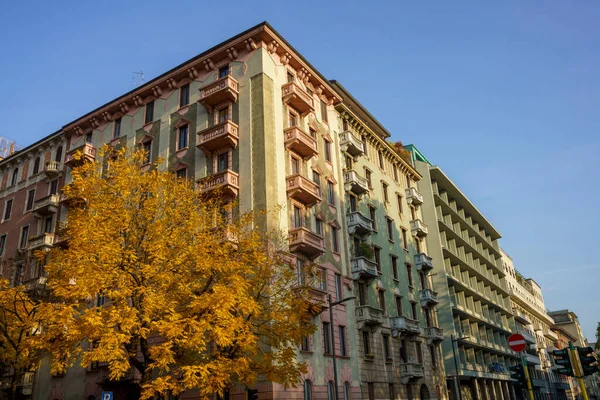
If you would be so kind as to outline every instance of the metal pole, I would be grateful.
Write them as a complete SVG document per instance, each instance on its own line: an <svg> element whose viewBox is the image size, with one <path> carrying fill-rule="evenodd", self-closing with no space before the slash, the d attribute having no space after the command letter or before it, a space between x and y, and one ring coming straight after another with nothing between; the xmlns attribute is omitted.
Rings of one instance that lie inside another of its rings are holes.
<svg viewBox="0 0 600 400"><path fill-rule="evenodd" d="M528 371L526 358L523 350L522 355L522 362L525 375L526 379L527 388L530 400L534 400L534 396L532 386L531 380L529 375L529 371Z"/></svg>
<svg viewBox="0 0 600 400"><path fill-rule="evenodd" d="M455 345L456 341L453 334L451 334L452 348L455 367L455 389L457 393L457 396L458 400L462 400L462 395L460 386L460 382L458 365L456 353L455 349Z"/></svg>
<svg viewBox="0 0 600 400"><path fill-rule="evenodd" d="M335 348L334 329L333 312L332 307L333 307L331 295L330 293L328 296L329 307L330 321L331 339L332 349L333 361L334 383L334 399L338 400L338 381L337 372L336 359Z"/></svg>
<svg viewBox="0 0 600 400"><path fill-rule="evenodd" d="M571 355L572 365L575 370L575 374L577 378L581 389L582 395L584 400L589 400L589 399L583 378L583 373L582 368L578 354L571 341L569 341L569 348Z"/></svg>

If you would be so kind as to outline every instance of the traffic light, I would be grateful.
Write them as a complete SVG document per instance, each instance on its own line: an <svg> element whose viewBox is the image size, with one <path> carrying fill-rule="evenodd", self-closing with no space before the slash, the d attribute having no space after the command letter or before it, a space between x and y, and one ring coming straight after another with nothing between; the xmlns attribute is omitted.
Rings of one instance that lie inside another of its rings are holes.
<svg viewBox="0 0 600 400"><path fill-rule="evenodd" d="M259 396L258 394L258 390L254 389L246 388L246 399L249 400L258 400Z"/></svg>
<svg viewBox="0 0 600 400"><path fill-rule="evenodd" d="M510 377L517 381L512 383L516 389L523 389L527 388L527 379L525 373L524 366L520 363L516 364L516 365L509 367L510 373Z"/></svg>
<svg viewBox="0 0 600 400"><path fill-rule="evenodd" d="M566 349L552 351L551 353L554 358L555 364L559 366L556 370L557 373L564 375L571 376L571 377L575 376L569 353L569 349L565 348Z"/></svg>
<svg viewBox="0 0 600 400"><path fill-rule="evenodd" d="M594 352L593 348L588 346L589 347L576 347L578 353L581 364L582 370L582 375L584 376L591 375L599 371L598 365L596 365L598 361Z"/></svg>

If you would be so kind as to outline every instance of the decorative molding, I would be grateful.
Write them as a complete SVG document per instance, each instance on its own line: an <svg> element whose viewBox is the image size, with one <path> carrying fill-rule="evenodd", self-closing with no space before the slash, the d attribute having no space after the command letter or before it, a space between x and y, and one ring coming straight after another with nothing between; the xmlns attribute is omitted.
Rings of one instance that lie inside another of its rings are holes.
<svg viewBox="0 0 600 400"><path fill-rule="evenodd" d="M204 64L205 70L208 72L215 69L216 68L212 60L209 58L203 62Z"/></svg>
<svg viewBox="0 0 600 400"><path fill-rule="evenodd" d="M237 51L234 47L229 47L231 48L227 49L227 54L229 58L232 62L234 60L238 57L238 53Z"/></svg>
<svg viewBox="0 0 600 400"><path fill-rule="evenodd" d="M270 41L267 46L267 51L271 54L272 54L276 53L279 46L279 43L275 40Z"/></svg>
<svg viewBox="0 0 600 400"><path fill-rule="evenodd" d="M159 98L162 94L162 89L157 85L152 88L152 92L154 96L154 97Z"/></svg>
<svg viewBox="0 0 600 400"><path fill-rule="evenodd" d="M199 75L199 73L195 67L191 67L187 69L188 76L193 80L197 78Z"/></svg>
<svg viewBox="0 0 600 400"><path fill-rule="evenodd" d="M132 99L137 107L140 107L145 104L144 103L142 97L138 95L135 95Z"/></svg>
<svg viewBox="0 0 600 400"><path fill-rule="evenodd" d="M245 40L244 39L244 43L248 52L252 52L251 51L256 49L257 47L257 45L253 38L249 38Z"/></svg>
<svg viewBox="0 0 600 400"><path fill-rule="evenodd" d="M291 55L287 52L285 52L280 58L282 65L286 66L288 65L291 58Z"/></svg>

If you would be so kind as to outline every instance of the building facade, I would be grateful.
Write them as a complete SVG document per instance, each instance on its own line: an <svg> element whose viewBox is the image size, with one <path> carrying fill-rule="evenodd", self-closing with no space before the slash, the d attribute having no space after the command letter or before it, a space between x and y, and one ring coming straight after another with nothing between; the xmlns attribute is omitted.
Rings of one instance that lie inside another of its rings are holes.
<svg viewBox="0 0 600 400"><path fill-rule="evenodd" d="M502 267L502 258L498 243L500 234L439 167L430 164L426 157L413 146L409 146L412 152L415 168L423 176L418 185L424 199L422 210L425 224L429 232L426 240L428 252L433 261L433 284L438 292L439 303L437 317L445 336L442 346L449 389L454 398L459 398L457 391L459 387L463 399L505 399L514 398L508 367L519 361L517 356L508 346L507 339L512 332L514 321L505 271Z"/></svg>

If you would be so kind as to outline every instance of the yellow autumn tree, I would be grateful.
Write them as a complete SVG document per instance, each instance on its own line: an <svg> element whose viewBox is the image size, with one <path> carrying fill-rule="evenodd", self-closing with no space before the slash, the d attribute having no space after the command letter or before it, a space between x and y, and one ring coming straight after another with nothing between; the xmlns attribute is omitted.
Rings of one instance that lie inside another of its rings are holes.
<svg viewBox="0 0 600 400"><path fill-rule="evenodd" d="M147 171L140 167L145 156L140 152L111 152L105 147L104 162L87 162L71 170L72 182L63 189L69 205L67 218L60 235L68 238L68 246L51 250L45 269L55 302L46 306L47 321L43 332L44 350L51 356L53 372L62 372L77 361L85 368L93 363L107 363L110 379L117 380L134 373L143 399L157 395L176 394L195 388L203 398L221 392L236 382L252 385L258 378L295 386L305 366L296 362L296 350L303 337L313 332L306 289L297 286L297 272L285 253L280 234L262 229L266 214L240 214L235 203L223 203L218 196L203 196L189 180L177 178L173 173L160 171L157 164Z"/></svg>

